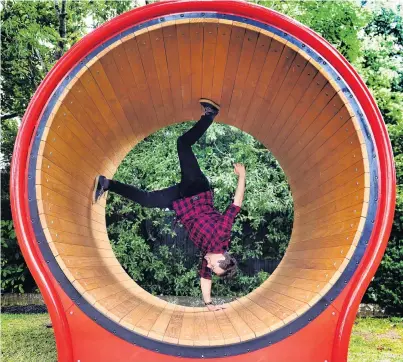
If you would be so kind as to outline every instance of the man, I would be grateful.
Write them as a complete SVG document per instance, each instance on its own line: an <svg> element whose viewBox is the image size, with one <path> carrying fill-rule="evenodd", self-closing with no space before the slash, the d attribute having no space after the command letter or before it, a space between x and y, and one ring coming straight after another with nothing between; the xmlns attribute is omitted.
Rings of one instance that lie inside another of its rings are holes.
<svg viewBox="0 0 403 362"><path fill-rule="evenodd" d="M231 277L235 274L237 264L235 258L229 254L231 229L235 219L240 210L244 196L246 175L245 168L242 164L234 164L234 171L238 176L238 183L233 202L222 215L213 207L213 192L208 180L200 168L191 146L196 143L212 123L219 110L219 105L209 99L200 99L200 103L204 110L204 114L198 122L189 130L177 139L177 148L181 171L181 182L168 188L156 191L148 192L130 185L126 185L117 181L110 180L101 175L96 178L94 189L94 202L98 201L105 191L111 191L119 194L146 207L168 208L175 211L177 220L181 222L188 232L189 237L196 246L201 249L204 255L200 271L202 295L206 306L212 311L222 309L222 306L213 306L211 299L211 271L221 277Z"/></svg>

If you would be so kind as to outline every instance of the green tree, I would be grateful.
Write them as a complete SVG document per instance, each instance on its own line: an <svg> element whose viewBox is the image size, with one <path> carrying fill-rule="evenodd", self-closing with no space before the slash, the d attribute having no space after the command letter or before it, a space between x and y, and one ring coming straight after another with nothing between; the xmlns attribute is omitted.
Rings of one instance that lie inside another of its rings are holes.
<svg viewBox="0 0 403 362"><path fill-rule="evenodd" d="M383 259L374 279L370 285L364 300L377 303L390 312L398 314L403 314L403 286L401 280L401 273L403 266L403 117L402 113L403 105L403 20L400 6L396 10L380 8L374 14L373 18L366 28L362 38L363 50L362 57L354 64L363 77L375 98L387 126L395 161L397 184L397 193L395 214L389 242Z"/></svg>
<svg viewBox="0 0 403 362"><path fill-rule="evenodd" d="M0 14L2 24L1 29L2 60L1 65L1 147L1 209L2 221L1 225L2 243L2 280L1 287L3 291L20 290L30 290L34 284L18 247L12 225L9 193L10 163L19 123L37 87L58 59L73 45L89 31L88 19L92 19L92 26L97 26L113 17L131 8L132 1L68 1L64 0L46 1L25 1L9 0L2 3L2 8Z"/></svg>

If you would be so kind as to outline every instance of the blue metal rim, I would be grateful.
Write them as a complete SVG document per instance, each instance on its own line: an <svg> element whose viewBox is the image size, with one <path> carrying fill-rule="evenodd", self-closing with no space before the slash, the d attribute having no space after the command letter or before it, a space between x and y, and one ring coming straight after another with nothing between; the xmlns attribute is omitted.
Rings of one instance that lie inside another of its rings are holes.
<svg viewBox="0 0 403 362"><path fill-rule="evenodd" d="M138 24L101 44L73 68L66 76L56 89L49 101L39 122L31 150L28 173L28 195L31 220L38 243L43 256L54 276L62 288L80 310L105 329L128 342L156 352L174 356L197 358L209 358L240 355L266 347L278 342L294 334L307 325L327 309L336 298L343 290L354 274L366 250L371 235L378 204L378 183L377 152L369 123L356 98L344 80L325 58L293 36L274 27L254 20L233 15L210 12L194 12L190 13L176 14L151 20ZM360 125L367 149L370 174L370 190L368 211L362 234L355 250L347 266L331 289L313 306L303 314L288 324L272 332L248 341L222 346L193 346L175 345L151 339L131 331L105 316L83 298L66 276L56 260L49 246L41 225L36 198L36 166L41 138L49 117L59 97L76 74L95 56L108 46L126 36L144 28L163 22L179 20L185 18L204 18L226 19L249 24L273 33L290 42L318 62L327 73L342 90L355 114Z"/></svg>

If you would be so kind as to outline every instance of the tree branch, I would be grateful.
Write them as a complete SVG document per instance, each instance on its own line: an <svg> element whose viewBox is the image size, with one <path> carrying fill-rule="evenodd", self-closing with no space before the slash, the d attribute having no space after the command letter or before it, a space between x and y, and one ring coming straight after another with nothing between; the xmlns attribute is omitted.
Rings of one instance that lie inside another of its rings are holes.
<svg viewBox="0 0 403 362"><path fill-rule="evenodd" d="M0 117L2 121L5 120L13 118L19 116L19 114L17 113L10 113L12 114L0 115Z"/></svg>

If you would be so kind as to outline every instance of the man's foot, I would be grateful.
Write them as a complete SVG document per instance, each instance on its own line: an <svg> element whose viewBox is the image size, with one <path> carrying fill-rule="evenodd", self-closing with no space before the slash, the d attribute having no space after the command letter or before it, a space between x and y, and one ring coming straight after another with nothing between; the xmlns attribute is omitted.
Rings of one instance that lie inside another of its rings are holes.
<svg viewBox="0 0 403 362"><path fill-rule="evenodd" d="M207 115L215 117L219 112L220 108L220 107L218 104L209 99L203 98L202 97L199 101L204 110L206 116Z"/></svg>
<svg viewBox="0 0 403 362"><path fill-rule="evenodd" d="M95 179L95 181L93 193L93 203L94 203L98 202L101 197L108 189L109 184L109 180L104 176L102 175L98 175Z"/></svg>

